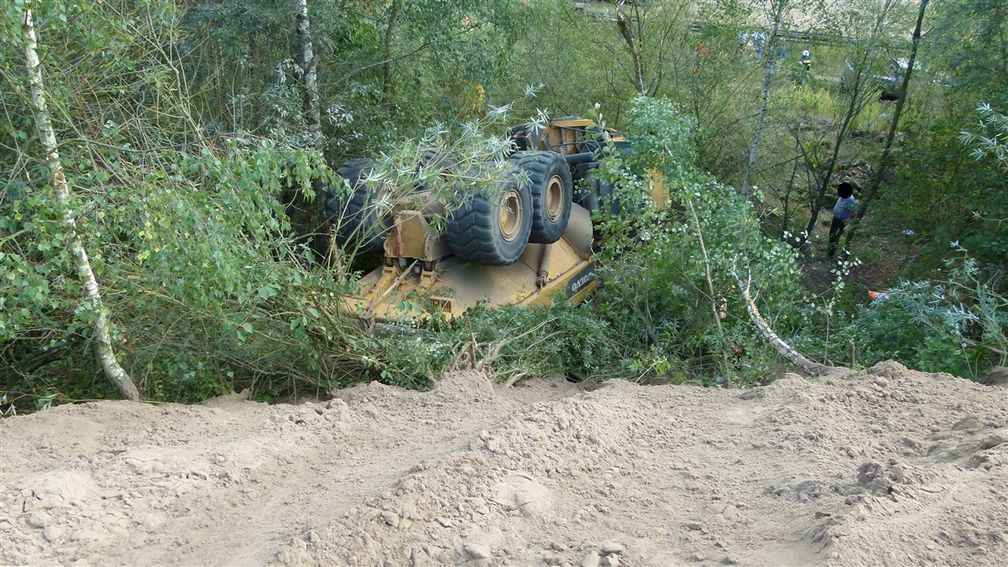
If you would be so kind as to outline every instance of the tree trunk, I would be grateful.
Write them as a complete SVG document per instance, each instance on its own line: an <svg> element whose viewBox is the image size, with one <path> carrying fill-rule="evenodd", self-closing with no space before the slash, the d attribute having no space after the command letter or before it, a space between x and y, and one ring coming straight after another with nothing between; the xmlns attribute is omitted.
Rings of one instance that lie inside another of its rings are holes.
<svg viewBox="0 0 1008 567"><path fill-rule="evenodd" d="M796 366L810 374L819 376L840 370L840 368L814 362L810 360L780 338L762 317L750 294L750 280L744 282L735 274L741 294L746 305L751 320L765 340L780 354Z"/></svg>
<svg viewBox="0 0 1008 567"><path fill-rule="evenodd" d="M105 374L118 388L124 397L131 400L139 399L139 393L131 378L116 360L111 343L108 317L99 292L99 287L80 238L76 230L76 224L69 202L69 190L58 151L56 138L47 109L39 58L37 52L37 42L30 9L25 11L22 29L26 42L25 46L26 64L40 138L46 153L46 159L51 175L57 203L63 214L63 223L69 237L71 252L76 261L78 273L84 284L86 297L91 302L95 315L95 341L94 346L95 354Z"/></svg>
<svg viewBox="0 0 1008 567"><path fill-rule="evenodd" d="M644 79L643 68L640 51L635 40L628 21L621 11L617 10L616 19L616 23L619 31L628 46L632 60L634 71L634 80L639 93L643 95L647 95L647 87Z"/></svg>
<svg viewBox="0 0 1008 567"><path fill-rule="evenodd" d="M394 90L393 75L394 65L392 53L392 45L395 29L400 9L398 0L393 0L389 9L388 21L383 40L383 102L387 110L393 105Z"/></svg>
<svg viewBox="0 0 1008 567"><path fill-rule="evenodd" d="M329 258L331 241L330 231L324 212L324 205L327 194L324 188L316 187L314 202L300 188L291 186L285 189L281 197L295 234L295 245L308 244L317 257L324 260ZM317 79L318 55L314 53L308 8L308 0L297 0L295 4L296 32L301 42L304 89L303 94L303 115L312 147L322 153L325 148L325 137L321 131L320 100Z"/></svg>
<svg viewBox="0 0 1008 567"><path fill-rule="evenodd" d="M796 156L791 174L785 192L783 202L783 218L782 218L780 235L782 239L785 232L790 232L790 198L794 187L797 174L798 164L798 160ZM799 149L800 143L796 132L796 148L795 153Z"/></svg>
<svg viewBox="0 0 1008 567"><path fill-rule="evenodd" d="M714 321L718 330L719 335L723 336L723 330L715 293L709 259L706 248L698 217L692 202L692 198L688 190L685 195L698 240L699 247L701 251L705 270L705 276L710 304Z"/></svg>
<svg viewBox="0 0 1008 567"><path fill-rule="evenodd" d="M304 84L303 108L306 124L313 142L313 146L321 152L324 148L324 139L321 132L320 107L317 80L317 70L318 60L313 51L313 46L310 32L307 0L298 0L297 25L298 34L301 38L303 56L302 61Z"/></svg>
<svg viewBox="0 0 1008 567"><path fill-rule="evenodd" d="M823 199L828 189L837 165L840 148L849 133L855 119L864 108L867 102L867 95L870 91L863 91L865 84L862 74L868 62L870 50L876 48L875 41L893 4L892 0L887 0L883 5L875 22L868 44L861 53L860 61L855 71L854 84L850 93L850 101L840 128L837 133L832 153L825 172L821 180L815 200L811 205L810 218L800 243L804 244L811 236L821 210Z"/></svg>
<svg viewBox="0 0 1008 567"><path fill-rule="evenodd" d="M859 114L863 105L859 106L857 96L861 83L861 70L857 69L855 79L855 89L851 96L849 105L843 121L834 141L833 150L824 173L820 181L817 194L811 205L810 218L802 237L801 243L804 244L811 236L820 213L824 197L829 188L837 163L841 146L847 135L855 117Z"/></svg>
<svg viewBox="0 0 1008 567"><path fill-rule="evenodd" d="M705 276L712 315L718 331L718 339L722 341L725 337L719 311L717 298L713 285L713 281L709 258L698 217L693 204L690 189L685 190L686 202L689 209L696 233L704 264ZM726 387L731 387L731 382L727 375L729 365L726 352L722 351L721 356L722 367L725 372L726 382ZM672 152L666 150L670 157L672 157Z"/></svg>
<svg viewBox="0 0 1008 567"><path fill-rule="evenodd" d="M787 0L777 0L776 5L772 4L773 16L773 25L770 37L765 44L764 51L762 58L764 65L764 77L761 103L757 118L757 123L751 144L746 168L742 185L742 194L748 199L750 195L753 172L757 162L759 144L763 131L774 70L777 58L775 51L780 24L787 4Z"/></svg>
<svg viewBox="0 0 1008 567"><path fill-rule="evenodd" d="M879 163L863 196L861 205L856 212L850 227L847 231L844 243L847 247L853 237L860 220L864 218L871 202L876 195L891 158L891 150L908 93L908 89L921 37L922 23L929 0L921 0L912 39L911 50L907 68L901 86L901 93L896 105L881 157Z"/></svg>

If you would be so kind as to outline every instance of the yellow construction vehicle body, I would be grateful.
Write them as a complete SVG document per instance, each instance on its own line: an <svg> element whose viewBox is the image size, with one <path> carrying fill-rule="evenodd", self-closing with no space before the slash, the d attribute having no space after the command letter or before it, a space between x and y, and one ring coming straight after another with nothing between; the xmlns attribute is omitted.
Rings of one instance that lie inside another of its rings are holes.
<svg viewBox="0 0 1008 567"><path fill-rule="evenodd" d="M475 305L532 305L547 304L558 295L575 304L583 302L597 286L591 248L592 239L590 214L575 203L565 235L552 244L529 244L518 261L506 266L491 266L463 262L452 256L447 256L436 262L424 261L422 257L412 256L406 263L386 255L386 265L367 274L360 280L358 294L345 300L345 307L367 320L383 322L417 322L435 317L456 318ZM438 240L404 234L410 228L408 223L391 232L385 247L398 247L397 236L415 246L417 242L427 242L427 249L438 248Z"/></svg>
<svg viewBox="0 0 1008 567"><path fill-rule="evenodd" d="M570 219L562 238L551 244L529 243L520 258L510 265L483 265L464 262L452 255L444 235L436 235L427 222L430 215L443 213L443 207L431 203L425 210L395 209L394 221L384 244L384 265L361 277L356 293L343 301L344 308L367 321L391 323L417 323L437 317L450 320L463 315L468 309L481 304L490 306L547 304L559 295L575 305L581 303L598 287L592 248L594 237L590 212L576 203L572 204ZM587 131L594 124L589 119L554 119L543 127L527 131L523 141L527 149L554 152L564 155L575 155L597 132ZM668 192L661 176L654 173L649 178L655 208L663 208L668 198ZM617 132L606 130L606 135L613 141L624 140Z"/></svg>

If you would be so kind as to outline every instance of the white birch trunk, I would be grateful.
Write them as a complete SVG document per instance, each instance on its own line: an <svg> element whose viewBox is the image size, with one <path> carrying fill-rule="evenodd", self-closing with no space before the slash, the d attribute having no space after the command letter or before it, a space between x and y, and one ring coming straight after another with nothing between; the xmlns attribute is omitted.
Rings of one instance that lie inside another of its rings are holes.
<svg viewBox="0 0 1008 567"><path fill-rule="evenodd" d="M313 52L313 45L310 32L307 0L297 0L297 29L302 41L302 64L305 90L303 108L307 125L314 147L319 150L323 149L324 142L321 132L321 125L319 96L317 80L317 59Z"/></svg>
<svg viewBox="0 0 1008 567"><path fill-rule="evenodd" d="M792 363L811 375L821 376L840 370L840 368L814 362L808 359L778 336L763 318L750 294L750 283L748 279L743 283L739 277L735 275L742 296L751 320L765 340L781 355Z"/></svg>
<svg viewBox="0 0 1008 567"><path fill-rule="evenodd" d="M69 190L62 167L54 131L48 114L37 48L36 34L33 26L31 10L26 10L22 28L26 43L25 47L26 63L39 135L46 153L46 160L51 174L57 202L63 212L63 222L70 240L71 252L76 261L78 273L84 284L86 297L91 303L96 314L95 325L95 355L106 375L118 388L124 397L131 400L139 399L139 393L131 378L116 360L111 343L108 318L99 291L99 287L80 238L76 230L76 223L69 205Z"/></svg>
<svg viewBox="0 0 1008 567"><path fill-rule="evenodd" d="M760 109L758 113L756 126L751 144L746 168L742 185L742 194L748 199L750 195L753 172L757 162L759 145L763 131L773 75L777 57L775 52L779 27L787 6L786 0L778 0L776 5L771 6L773 21L773 26L770 37L765 43L763 49L763 58L765 69Z"/></svg>

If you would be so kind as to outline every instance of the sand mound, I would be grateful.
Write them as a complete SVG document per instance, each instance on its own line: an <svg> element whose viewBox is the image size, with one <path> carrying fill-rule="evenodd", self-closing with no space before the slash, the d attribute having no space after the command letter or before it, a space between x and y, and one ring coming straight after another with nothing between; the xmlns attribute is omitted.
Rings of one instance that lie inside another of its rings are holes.
<svg viewBox="0 0 1008 567"><path fill-rule="evenodd" d="M1008 524L1008 403L1005 390L883 363L864 373L812 381L793 375L753 390L717 390L688 387L644 387L617 381L590 392L561 380L543 380L504 390L479 373L454 373L443 378L434 392L408 392L374 383L339 392L334 400L293 406L266 406L231 396L200 406L153 406L120 402L84 404L0 421L0 563L375 565L503 565L836 564L1001 564L1008 551L1003 527Z"/></svg>

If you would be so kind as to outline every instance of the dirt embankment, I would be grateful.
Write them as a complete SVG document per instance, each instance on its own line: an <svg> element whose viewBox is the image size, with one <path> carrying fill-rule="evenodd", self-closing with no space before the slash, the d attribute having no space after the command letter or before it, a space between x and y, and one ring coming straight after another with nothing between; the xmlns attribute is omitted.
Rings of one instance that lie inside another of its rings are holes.
<svg viewBox="0 0 1008 567"><path fill-rule="evenodd" d="M1008 555L1008 391L883 363L866 373L810 381L792 375L760 389L727 391L689 387L643 387L616 380L590 393L562 380L536 381L503 390L478 373L447 375L431 393L407 392L372 383L342 392L332 401L292 406L270 406L227 397L196 407L107 402L68 407L0 421L0 564L182 564L471 565L874 564L1001 564Z"/></svg>

